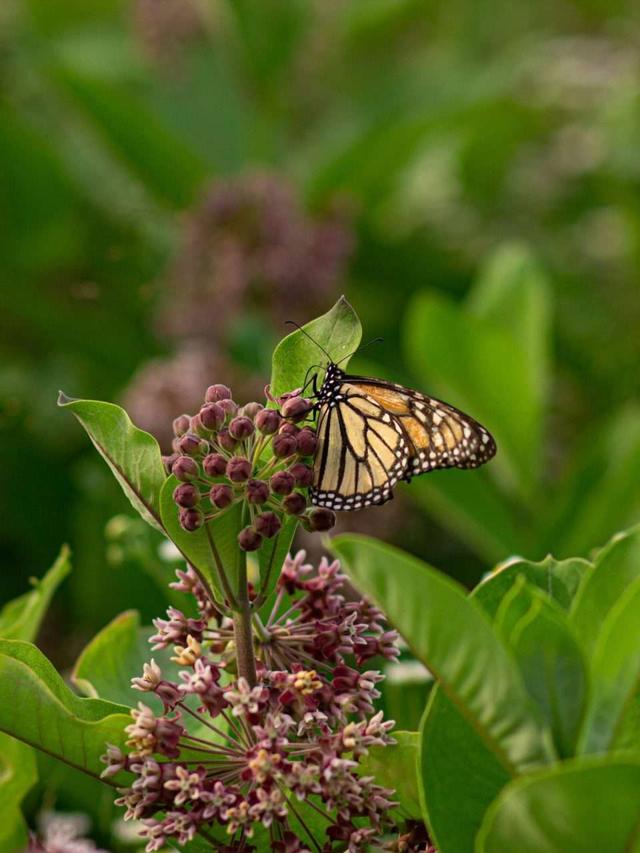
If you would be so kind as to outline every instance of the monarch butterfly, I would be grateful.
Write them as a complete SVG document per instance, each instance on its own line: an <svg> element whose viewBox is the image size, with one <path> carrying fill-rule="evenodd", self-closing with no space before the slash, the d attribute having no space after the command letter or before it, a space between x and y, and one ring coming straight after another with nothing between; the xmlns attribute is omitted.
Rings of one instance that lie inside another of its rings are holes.
<svg viewBox="0 0 640 853"><path fill-rule="evenodd" d="M399 480L410 481L414 476L441 468L475 468L489 461L496 454L496 444L490 433L474 419L448 404L400 385L381 380L347 374L330 359L319 391L315 375L313 379L317 414L317 448L315 454L313 480L310 493L313 504L339 511L350 511L384 503L393 497L393 488Z"/></svg>

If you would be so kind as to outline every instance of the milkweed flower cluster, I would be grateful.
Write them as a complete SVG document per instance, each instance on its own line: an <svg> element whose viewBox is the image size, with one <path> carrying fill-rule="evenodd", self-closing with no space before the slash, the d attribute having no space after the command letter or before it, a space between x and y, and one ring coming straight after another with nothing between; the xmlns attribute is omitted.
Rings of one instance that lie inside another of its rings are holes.
<svg viewBox="0 0 640 853"><path fill-rule="evenodd" d="M194 594L200 610L198 618L190 618L172 607L166 620L155 620L154 649L172 648L180 670L176 680L166 676L153 659L133 681L136 690L154 694L163 702L160 714L141 701L127 730L129 753L110 747L105 757L105 778L126 769L135 777L118 802L126 808L125 818L141 820L148 851L157 851L170 842L187 843L198 833L221 850L251 850L251 842L281 853L343 850L360 853L381 840L394 794L360 771L359 761L373 747L391 743L392 723L374 710L381 673L363 668L373 656L397 657L396 633L384 629L380 612L366 602L346 600L339 563L323 560L315 572L302 552L285 560L269 619L256 622L257 685L233 675L233 629L227 618L214 618L198 576L190 569L179 572L174 588ZM322 823L322 837L309 825Z"/></svg>
<svg viewBox="0 0 640 853"><path fill-rule="evenodd" d="M239 547L245 551L255 551L268 539L278 535L286 516L294 516L308 529L317 531L328 530L335 524L335 514L330 510L309 507L306 493L314 475L310 463L316 449L316 434L308 419L314 404L296 391L276 399L267 394L272 408L253 401L241 407L233 399L229 388L221 383L208 387L202 407L195 416L182 415L174 420L173 453L164 459L167 470L180 481L173 496L179 510L180 525L187 531L195 531L242 501L246 504L250 521L238 534Z"/></svg>

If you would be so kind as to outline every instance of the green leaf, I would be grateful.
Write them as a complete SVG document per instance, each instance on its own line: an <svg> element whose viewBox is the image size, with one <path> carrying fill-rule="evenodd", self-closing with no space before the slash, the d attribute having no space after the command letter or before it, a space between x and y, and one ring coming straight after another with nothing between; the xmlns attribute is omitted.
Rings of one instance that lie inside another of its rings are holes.
<svg viewBox="0 0 640 853"><path fill-rule="evenodd" d="M361 324L354 310L343 295L327 313L306 324L303 328L312 341L300 330L296 330L281 340L274 351L272 362L271 393L275 396L291 391L303 385L308 369L315 365L326 366L327 356L322 352L323 348L334 363L343 360L343 367L348 363L347 357L357 349L362 337Z"/></svg>
<svg viewBox="0 0 640 853"><path fill-rule="evenodd" d="M425 386L420 389L433 394L462 409L483 423L496 437L498 454L492 466L495 473L500 473L508 488L524 494L530 493L539 476L542 409L537 392L531 385L528 357L522 345L511 332L489 320L475 315L442 296L424 292L415 298L407 313L405 340L408 361L419 381Z"/></svg>
<svg viewBox="0 0 640 853"><path fill-rule="evenodd" d="M609 853L637 853L640 849L640 758L570 761L516 780L507 786L488 811L477 838L476 853L504 853L509 850L524 853L587 853L600 850Z"/></svg>
<svg viewBox="0 0 640 853"><path fill-rule="evenodd" d="M392 798L400 803L397 810L401 816L407 819L422 820L418 780L418 752L420 736L418 732L394 731L392 735L396 744L370 748L369 754L360 760L360 770L362 775L375 777L376 783L396 791Z"/></svg>
<svg viewBox="0 0 640 853"><path fill-rule="evenodd" d="M640 525L617 535L596 555L593 571L586 576L575 598L571 612L571 620L588 657L593 651L600 631L610 610L629 586L640 576Z"/></svg>
<svg viewBox="0 0 640 853"><path fill-rule="evenodd" d="M125 739L124 727L131 721L126 707L101 700L80 698L70 691L54 668L37 648L23 641L0 640L0 730L92 776L98 777L103 768L100 759L107 742L122 746Z"/></svg>
<svg viewBox="0 0 640 853"><path fill-rule="evenodd" d="M593 652L591 671L592 692L581 738L581 752L604 752L620 746L628 747L623 738L626 728L627 719L635 715L637 711L636 705L640 694L640 577L638 577L611 608L604 621ZM640 752L640 738L633 746Z"/></svg>
<svg viewBox="0 0 640 853"><path fill-rule="evenodd" d="M257 553L260 570L260 578L261 582L268 579L265 591L265 603L260 610L260 615L268 618L273 602L275 588L285 559L290 550L298 524L296 516L286 516L283 525L277 536L270 540L266 540Z"/></svg>
<svg viewBox="0 0 640 853"><path fill-rule="evenodd" d="M160 499L160 513L166 534L173 542L185 558L204 578L211 589L217 591L219 600L224 597L214 556L214 548L219 556L234 591L237 587L238 557L240 553L237 541L237 536L242 526L242 507L240 503L231 507L218 518L195 531L186 531L180 526L178 510L172 496L178 481L172 474L166 481L162 489Z"/></svg>
<svg viewBox="0 0 640 853"><path fill-rule="evenodd" d="M363 536L340 536L332 541L332 548L341 560L357 588L376 603L405 638L415 656L431 671L450 700L458 707L510 774L549 761L549 749L515 663L497 637L483 611L466 597L463 588L427 565L401 551Z"/></svg>
<svg viewBox="0 0 640 853"><path fill-rule="evenodd" d="M206 166L196 153L167 126L158 115L148 109L147 105L132 95L130 89L117 84L59 67L53 70L57 81L71 95L100 132L106 142L156 197L172 206L183 207L191 202L207 177Z"/></svg>
<svg viewBox="0 0 640 853"><path fill-rule="evenodd" d="M134 705L140 696L131 688L131 677L142 674L144 663L149 661L151 654L148 639L153 632L151 628L141 629L139 612L131 610L120 614L101 630L95 636L82 651L75 664L72 675L72 680L85 696L103 699L125 705ZM156 698L151 693L145 699L145 703L150 704ZM166 667L162 661L163 673L166 677ZM176 665L170 664L172 671L177 671Z"/></svg>
<svg viewBox="0 0 640 853"><path fill-rule="evenodd" d="M544 592L523 582L517 594L518 604L514 599L511 603L516 612L516 620L509 634L509 643L515 654L528 691L536 703L552 733L559 755L564 758L573 755L587 696L587 667L579 645L570 628L567 616ZM522 613L521 601L524 597L526 612Z"/></svg>
<svg viewBox="0 0 640 853"><path fill-rule="evenodd" d="M0 638L33 641L37 635L40 625L52 598L57 588L71 570L68 546L63 546L58 557L53 565L42 580L33 580L35 589L7 603L0 612Z"/></svg>
<svg viewBox="0 0 640 853"><path fill-rule="evenodd" d="M423 813L439 853L462 853L473 849L474 839L488 806L512 777L490 747L479 735L475 727L451 701L443 690L437 688L432 694L421 724L420 757L420 783Z"/></svg>
<svg viewBox="0 0 640 853"><path fill-rule="evenodd" d="M134 426L125 411L115 404L69 398L61 392L57 404L71 410L87 432L97 450L103 457L116 477L132 505L149 524L164 533L160 517L160 493L166 477L159 446L154 437Z"/></svg>
<svg viewBox="0 0 640 853"><path fill-rule="evenodd" d="M28 831L21 809L22 801L31 788L36 784L38 776L35 755L29 746L4 734L0 734L0 850L9 851L27 850Z"/></svg>
<svg viewBox="0 0 640 853"><path fill-rule="evenodd" d="M487 809L510 777L493 752L457 706L452 703L439 686L433 692L422 723L421 765L423 790L427 820L441 853L455 853L472 849L474 839ZM495 571L472 592L471 597L493 620L504 623L509 601L517 595L519 586L529 583L552 595L561 606L568 607L578 578L589 565L583 560L557 562L550 557L539 563L517 560ZM525 608L529 607L531 597L525 596Z"/></svg>

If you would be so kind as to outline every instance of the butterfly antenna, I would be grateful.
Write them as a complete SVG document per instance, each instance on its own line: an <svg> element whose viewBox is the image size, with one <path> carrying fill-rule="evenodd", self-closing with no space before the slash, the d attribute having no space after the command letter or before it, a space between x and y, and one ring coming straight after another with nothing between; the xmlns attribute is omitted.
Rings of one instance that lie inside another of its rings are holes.
<svg viewBox="0 0 640 853"><path fill-rule="evenodd" d="M356 350L342 358L337 364L339 365L341 362L346 360L350 358L357 353L363 350L373 344L380 343L384 340L382 337L378 337L369 341L361 346Z"/></svg>
<svg viewBox="0 0 640 853"><path fill-rule="evenodd" d="M284 324L292 325L294 326L311 341L314 345L318 347L328 359L330 363L333 363L333 360L328 352L316 341L308 334L305 329L296 322L292 320L287 320Z"/></svg>

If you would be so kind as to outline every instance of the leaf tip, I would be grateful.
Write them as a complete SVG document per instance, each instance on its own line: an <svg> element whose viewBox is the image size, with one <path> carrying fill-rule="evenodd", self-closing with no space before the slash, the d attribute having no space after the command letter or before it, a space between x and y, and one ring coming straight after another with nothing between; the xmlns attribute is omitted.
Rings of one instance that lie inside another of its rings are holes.
<svg viewBox="0 0 640 853"><path fill-rule="evenodd" d="M57 404L58 406L62 407L74 402L75 398L70 397L65 394L61 389L58 393Z"/></svg>

